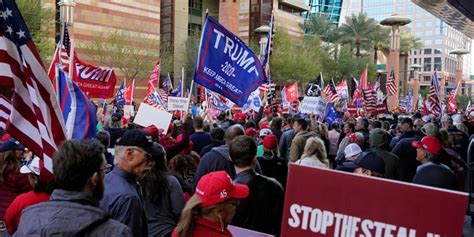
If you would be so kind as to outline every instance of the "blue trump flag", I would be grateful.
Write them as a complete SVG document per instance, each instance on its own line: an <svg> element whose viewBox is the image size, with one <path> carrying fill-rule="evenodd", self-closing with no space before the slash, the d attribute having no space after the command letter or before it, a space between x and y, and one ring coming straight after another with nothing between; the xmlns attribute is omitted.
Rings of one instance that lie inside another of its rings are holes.
<svg viewBox="0 0 474 237"><path fill-rule="evenodd" d="M78 140L88 138L96 138L96 111L95 107L72 80L67 77L65 73L57 63L56 68L56 72L58 84L58 94L63 115L63 117L66 123L66 135L68 139Z"/></svg>
<svg viewBox="0 0 474 237"><path fill-rule="evenodd" d="M333 105L333 103L328 103L326 111L325 121L329 124L331 124L338 118L338 114Z"/></svg>
<svg viewBox="0 0 474 237"><path fill-rule="evenodd" d="M214 19L206 15L206 18L203 29L193 78L195 82L229 99L241 107L246 103L250 94L266 81L266 75L258 58L249 48L249 47L236 36L221 25Z"/></svg>
<svg viewBox="0 0 474 237"><path fill-rule="evenodd" d="M120 87L117 91L115 95L115 106L122 108L124 107L125 103L124 90L125 92L125 82L122 82L121 86Z"/></svg>

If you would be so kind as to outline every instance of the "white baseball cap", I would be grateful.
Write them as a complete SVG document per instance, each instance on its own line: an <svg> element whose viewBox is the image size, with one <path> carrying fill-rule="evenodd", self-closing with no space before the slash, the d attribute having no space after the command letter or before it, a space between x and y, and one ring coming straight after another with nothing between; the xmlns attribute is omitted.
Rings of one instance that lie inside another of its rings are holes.
<svg viewBox="0 0 474 237"><path fill-rule="evenodd" d="M353 157L354 156L358 155L363 152L362 151L358 144L354 143L350 143L344 150L345 158Z"/></svg>
<svg viewBox="0 0 474 237"><path fill-rule="evenodd" d="M259 137L264 137L273 133L272 132L270 129L266 128L262 129L261 129L259 133Z"/></svg>
<svg viewBox="0 0 474 237"><path fill-rule="evenodd" d="M20 173L25 174L33 173L34 174L39 176L40 174L40 160L38 157L34 157L29 163L21 167L20 172Z"/></svg>

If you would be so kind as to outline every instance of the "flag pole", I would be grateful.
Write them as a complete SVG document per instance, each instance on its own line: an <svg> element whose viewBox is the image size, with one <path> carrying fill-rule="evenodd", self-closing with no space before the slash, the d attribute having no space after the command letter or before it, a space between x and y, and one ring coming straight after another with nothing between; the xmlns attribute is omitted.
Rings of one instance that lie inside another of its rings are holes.
<svg viewBox="0 0 474 237"><path fill-rule="evenodd" d="M184 89L185 82L184 84L185 78L184 71L184 67L182 67L181 76L182 76L181 85L181 96L183 97L186 95L184 94L185 88ZM192 87L192 84L191 85Z"/></svg>

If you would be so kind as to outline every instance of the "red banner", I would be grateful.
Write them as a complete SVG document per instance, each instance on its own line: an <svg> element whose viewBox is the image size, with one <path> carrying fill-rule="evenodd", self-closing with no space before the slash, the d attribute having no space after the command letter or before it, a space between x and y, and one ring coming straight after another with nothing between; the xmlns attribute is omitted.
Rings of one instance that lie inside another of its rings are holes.
<svg viewBox="0 0 474 237"><path fill-rule="evenodd" d="M389 237L402 236L413 237L418 236L429 237L452 236L462 236L464 216L467 205L467 194L415 185L324 169L313 168L290 164L288 182L286 194L281 236L361 236L384 236Z"/></svg>
<svg viewBox="0 0 474 237"><path fill-rule="evenodd" d="M298 100L298 90L297 83L295 82L285 87L286 99L289 103L290 102Z"/></svg>
<svg viewBox="0 0 474 237"><path fill-rule="evenodd" d="M113 94L116 82L116 77L113 69L109 68L103 68L91 65L87 63L80 61L76 56L75 59L77 74L77 80L75 77L75 82L86 95L90 98L101 98L105 99L113 97Z"/></svg>

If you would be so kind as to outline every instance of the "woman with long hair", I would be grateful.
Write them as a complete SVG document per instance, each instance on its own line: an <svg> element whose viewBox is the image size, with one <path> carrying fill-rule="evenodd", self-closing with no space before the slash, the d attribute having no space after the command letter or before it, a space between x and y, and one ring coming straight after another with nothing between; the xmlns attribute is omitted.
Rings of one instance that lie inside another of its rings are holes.
<svg viewBox="0 0 474 237"><path fill-rule="evenodd" d="M147 215L149 236L170 236L178 221L182 210L185 204L184 195L178 179L169 173L166 163L166 154L162 146L157 143L154 143L155 148L152 153L155 164L152 169L143 174L140 178L140 183L142 186L145 208Z"/></svg>
<svg viewBox="0 0 474 237"><path fill-rule="evenodd" d="M238 199L244 198L248 196L249 190L247 186L242 184L234 184L228 174L224 171L215 171L202 176L197 185L195 193L186 204L182 212L179 222L172 235L174 237L206 237L210 236L217 237L221 237L232 236L227 227L231 222L235 213L239 203Z"/></svg>
<svg viewBox="0 0 474 237"><path fill-rule="evenodd" d="M13 139L10 139L0 146L0 222L4 222L4 217L6 210L13 200L20 194L28 191L32 189L31 185L29 183L27 174L20 174L21 160L23 157L24 146L20 144ZM4 225L4 223L0 223L0 224Z"/></svg>
<svg viewBox="0 0 474 237"><path fill-rule="evenodd" d="M326 149L324 143L320 138L316 137L310 137L306 142L303 154L301 159L295 163L307 166L325 168L329 169L329 159L328 161L327 156Z"/></svg>

